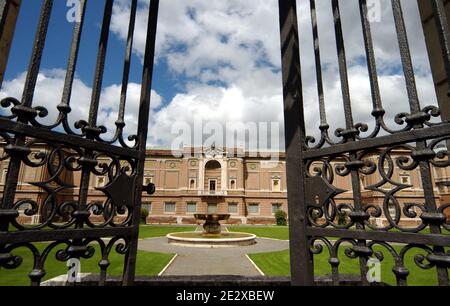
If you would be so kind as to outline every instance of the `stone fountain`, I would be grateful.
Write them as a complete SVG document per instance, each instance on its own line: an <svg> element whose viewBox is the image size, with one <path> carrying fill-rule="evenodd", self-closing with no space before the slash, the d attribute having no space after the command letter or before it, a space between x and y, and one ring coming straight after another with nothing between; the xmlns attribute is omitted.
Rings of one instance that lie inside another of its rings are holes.
<svg viewBox="0 0 450 306"><path fill-rule="evenodd" d="M222 232L220 221L225 221L230 218L230 214L195 214L196 221L204 221L203 227L204 231L173 233L167 235L169 243L186 246L209 247L220 247L243 246L251 245L256 243L256 236L252 234L242 233Z"/></svg>
<svg viewBox="0 0 450 306"><path fill-rule="evenodd" d="M207 237L214 237L221 236L222 232L220 221L225 221L229 219L231 215L227 214L195 214L194 216L197 220L204 221L205 221L203 228L204 230L203 235Z"/></svg>

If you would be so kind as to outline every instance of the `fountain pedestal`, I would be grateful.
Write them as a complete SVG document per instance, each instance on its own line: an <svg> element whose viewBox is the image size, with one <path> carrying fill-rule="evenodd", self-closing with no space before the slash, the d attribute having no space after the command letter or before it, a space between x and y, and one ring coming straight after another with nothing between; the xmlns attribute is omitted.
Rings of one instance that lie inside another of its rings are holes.
<svg viewBox="0 0 450 306"><path fill-rule="evenodd" d="M194 215L197 220L204 220L205 222L203 226L205 236L220 236L221 234L221 226L220 221L225 221L229 219L231 215L227 214L196 214Z"/></svg>

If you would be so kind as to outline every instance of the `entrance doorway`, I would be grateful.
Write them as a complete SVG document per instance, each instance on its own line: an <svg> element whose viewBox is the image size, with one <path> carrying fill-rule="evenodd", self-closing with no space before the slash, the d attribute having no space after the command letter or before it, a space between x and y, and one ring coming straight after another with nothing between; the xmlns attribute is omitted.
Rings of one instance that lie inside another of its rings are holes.
<svg viewBox="0 0 450 306"><path fill-rule="evenodd" d="M210 194L215 194L216 190L217 182L217 180L213 179L209 181L209 190Z"/></svg>

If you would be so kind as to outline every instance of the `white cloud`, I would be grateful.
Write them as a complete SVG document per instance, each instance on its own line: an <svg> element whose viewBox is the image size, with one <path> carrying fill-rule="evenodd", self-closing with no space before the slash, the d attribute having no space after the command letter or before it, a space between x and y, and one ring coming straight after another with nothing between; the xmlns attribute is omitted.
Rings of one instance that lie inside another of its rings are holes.
<svg viewBox="0 0 450 306"><path fill-rule="evenodd" d="M166 59L170 69L175 75L188 77L184 91L177 94L173 100L152 117L151 128L152 144L168 146L173 136L170 132L171 123L178 121L192 122L196 118L206 121L216 120L224 126L228 119L245 122L283 121L282 93L280 67L279 33L277 0L229 1L174 0L161 2L157 46L157 60ZM381 0L381 22L372 24L375 51L380 77L380 88L390 127L395 128L393 114L409 110L403 75L400 69L401 65L390 1ZM358 0L340 1L350 79L350 86L355 123L363 121L373 125L371 116L372 104L358 4ZM343 113L331 3L327 1L316 1L318 17L327 112L332 131L345 125ZM309 1L298 0L298 9L305 102L308 129L312 135L316 133L319 120ZM417 78L418 89L423 105L436 104L435 96L417 6L413 1L402 1ZM208 86L213 81L219 81L224 85Z"/></svg>
<svg viewBox="0 0 450 306"><path fill-rule="evenodd" d="M276 122L283 123L282 86L280 68L281 62L277 0L254 0L250 1L232 0L171 0L160 2L160 12L157 39L156 59L159 64L163 60L168 64L168 68L184 86L179 92L173 92L173 101L163 101L154 91L149 130L149 145L169 147L175 136L171 131L176 122L185 122L192 125L194 120L206 122L216 121L225 127L226 122ZM380 74L380 87L384 105L389 114L386 119L393 128L393 114L409 110L390 4L388 0L380 0L382 5L381 22L372 24L375 52ZM372 106L358 6L359 0L340 1L349 70L349 79L355 123L361 121L372 122L370 115ZM326 104L328 117L332 130L345 126L344 120L331 7L330 1L316 1L319 27ZM309 0L298 0L298 8L302 70L304 85L303 89L308 131L316 136L319 121L313 45L312 39ZM436 100L416 1L402 0L403 6L422 105L436 104ZM35 105L58 105L60 97L54 92L62 92L63 71L47 71L40 75ZM121 86L113 85L103 90L99 122L112 129L116 120ZM74 85L72 121L87 117L91 89L77 78ZM140 57L144 57L149 0L140 0L135 34L134 51ZM129 14L129 0L115 0L111 29L120 39L126 39ZM136 130L140 85L130 84L127 108L127 131L132 132ZM24 74L15 79L5 82L2 95L20 96Z"/></svg>
<svg viewBox="0 0 450 306"><path fill-rule="evenodd" d="M49 111L49 117L37 120L44 124L52 124L57 118L56 106L61 103L61 100L65 76L65 71L58 69L43 71L39 74L33 102L33 106L45 106ZM108 132L105 138L111 137L115 131L115 123L118 115L121 89L121 85L111 85L102 90L99 110L98 125L104 125L108 128ZM79 120L86 120L88 117L92 89L79 79L75 77L71 99L71 106L72 110L68 117L72 127L75 122ZM127 125L125 129L126 134L135 134L137 130L139 105L141 87L140 84L130 83L128 89L125 119ZM0 100L9 97L21 98L27 72L23 72L14 79L5 81L0 92ZM160 106L162 102L162 98L154 91L152 91L152 112Z"/></svg>
<svg viewBox="0 0 450 306"><path fill-rule="evenodd" d="M156 113L153 118L150 130L150 142L156 145L168 146L169 144L165 140L174 138L173 131L174 124L182 122L188 124L193 130L195 125L202 121L203 125L202 128L206 127L208 123L218 123L224 128L223 137L227 132L234 131L239 123L255 123L266 122L280 125L280 132L283 133L282 124L283 124L282 109L279 102L283 96L251 97L245 96L241 88L236 87L224 88L218 88L210 86L205 86L194 89L187 94L179 94L173 99L171 103ZM276 135L279 140L275 143L273 148L283 148L282 138L281 135ZM237 144L242 148L245 143L245 138L241 137L237 137ZM190 139L194 142L194 137L188 133L185 139ZM207 137L206 133L199 140L203 142ZM202 143L195 143L196 147ZM219 140L225 142L224 138Z"/></svg>

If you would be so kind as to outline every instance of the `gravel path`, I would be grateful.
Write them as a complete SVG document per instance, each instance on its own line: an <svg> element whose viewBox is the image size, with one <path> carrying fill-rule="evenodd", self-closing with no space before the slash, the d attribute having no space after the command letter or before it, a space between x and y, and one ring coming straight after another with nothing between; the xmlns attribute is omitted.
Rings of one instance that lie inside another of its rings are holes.
<svg viewBox="0 0 450 306"><path fill-rule="evenodd" d="M175 253L179 255L176 258L164 273L163 275L179 276L220 275L260 276L261 275L251 262L246 256L246 254L261 253L285 250L289 248L289 242L262 238L257 238L257 244L251 246L233 247L223 247L213 248L180 246L169 244L166 237L160 238L146 239L139 241L139 250L164 253Z"/></svg>

